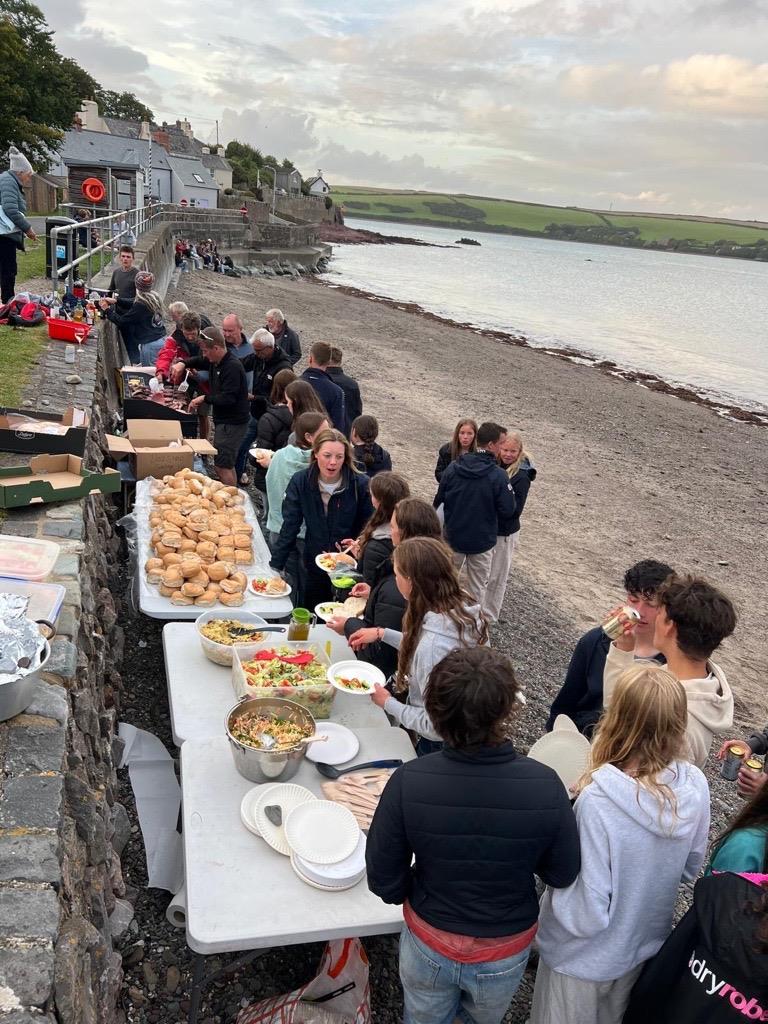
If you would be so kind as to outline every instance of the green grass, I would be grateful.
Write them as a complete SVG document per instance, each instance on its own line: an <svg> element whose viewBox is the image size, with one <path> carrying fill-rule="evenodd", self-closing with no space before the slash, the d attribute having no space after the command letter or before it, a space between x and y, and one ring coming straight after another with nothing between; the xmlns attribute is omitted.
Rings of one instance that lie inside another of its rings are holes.
<svg viewBox="0 0 768 1024"><path fill-rule="evenodd" d="M26 242L27 248L25 252L18 252L17 257L18 270L17 275L17 291L26 281L36 278L42 278L45 273L45 242L44 238L34 243Z"/></svg>
<svg viewBox="0 0 768 1024"><path fill-rule="evenodd" d="M694 240L705 244L723 240L739 244L749 244L768 237L768 229L691 219L667 218L649 215L613 215L607 212L601 215L585 210L463 195L454 196L437 193L392 190L350 186L333 189L333 200L344 207L347 216L394 221L420 221L469 230L504 230L542 233L548 224L553 223L582 226L611 224L617 227L637 227L642 240L656 242L669 238Z"/></svg>
<svg viewBox="0 0 768 1024"><path fill-rule="evenodd" d="M0 325L0 406L19 407L25 387L41 353L47 345L48 339L46 326L16 328Z"/></svg>

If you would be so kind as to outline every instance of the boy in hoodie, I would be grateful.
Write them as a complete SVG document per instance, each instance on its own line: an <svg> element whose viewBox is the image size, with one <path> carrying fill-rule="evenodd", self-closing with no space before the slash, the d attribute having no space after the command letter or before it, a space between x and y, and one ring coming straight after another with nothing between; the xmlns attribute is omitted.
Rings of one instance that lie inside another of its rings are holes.
<svg viewBox="0 0 768 1024"><path fill-rule="evenodd" d="M733 722L733 696L723 670L710 660L710 656L735 629L737 621L735 609L729 598L703 578L691 576L671 576L657 591L658 611L654 628L654 646L665 657L669 670L684 686L688 709L687 735L690 760L700 768L705 764L714 734L729 730ZM631 623L626 625L624 634L610 645L604 671L604 705L608 708L618 677L633 661L636 641Z"/></svg>
<svg viewBox="0 0 768 1024"><path fill-rule="evenodd" d="M455 555L454 561L458 572L465 571L467 591L483 606L490 577L494 549L499 536L508 536L514 528L516 505L514 490L505 472L496 462L507 432L505 428L495 423L485 421L477 430L477 450L461 455L448 466L443 474L433 503L436 508L444 506L445 536Z"/></svg>

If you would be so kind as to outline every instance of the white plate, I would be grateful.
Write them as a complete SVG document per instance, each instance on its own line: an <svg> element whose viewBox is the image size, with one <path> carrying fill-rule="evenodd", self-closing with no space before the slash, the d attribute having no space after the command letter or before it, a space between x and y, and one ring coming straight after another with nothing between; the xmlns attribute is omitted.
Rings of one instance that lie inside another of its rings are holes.
<svg viewBox="0 0 768 1024"><path fill-rule="evenodd" d="M345 726L338 723L326 721L316 721L315 735L328 737L327 741L320 744L312 744L307 747L306 757L313 762L317 761L334 765L341 765L355 757L359 749L359 741L355 733Z"/></svg>
<svg viewBox="0 0 768 1024"><path fill-rule="evenodd" d="M376 683L383 686L386 682L386 678L379 668L365 661L349 660L332 664L327 671L327 679L333 686L341 692L357 696L367 696L374 692L374 687ZM339 677L355 678L362 680L368 684L368 688L364 690L355 690L345 687L338 681Z"/></svg>
<svg viewBox="0 0 768 1024"><path fill-rule="evenodd" d="M574 785L583 774L588 764L590 749L589 741L582 734L566 729L560 729L559 731L546 734L533 745L528 752L528 757L547 765L555 771L567 789Z"/></svg>
<svg viewBox="0 0 768 1024"><path fill-rule="evenodd" d="M359 876L344 883L335 885L321 884L307 877L299 867L295 854L291 854L290 861L295 874L305 883L319 890L327 892L338 892L353 888L365 877L365 871L361 872Z"/></svg>
<svg viewBox="0 0 768 1024"><path fill-rule="evenodd" d="M307 878L320 884L329 885L342 884L358 878L366 869L365 855L366 851L366 839L365 835L361 830L357 846L351 855L342 861L331 864L321 864L308 862L293 852L297 866Z"/></svg>
<svg viewBox="0 0 768 1024"><path fill-rule="evenodd" d="M295 806L284 820L284 832L289 848L304 860L317 864L326 864L339 862L350 856L358 846L360 829L351 811L340 804L325 800L314 800ZM267 799L272 799L273 793Z"/></svg>
<svg viewBox="0 0 768 1024"><path fill-rule="evenodd" d="M319 619L326 622L331 618L339 614L343 614L343 602L323 602L315 606L314 612ZM333 610L325 613L321 609L331 609Z"/></svg>
<svg viewBox="0 0 768 1024"><path fill-rule="evenodd" d="M269 783L256 786L247 792L241 801L240 810L240 816L242 824L251 832L261 838L261 834L255 819L255 806L258 799L268 789L276 788L279 784L273 783Z"/></svg>
<svg viewBox="0 0 768 1024"><path fill-rule="evenodd" d="M288 817L292 811L304 803L316 801L316 797L305 787L289 783L271 784L260 793L254 808L254 819L262 837L272 848L285 856L290 855L290 847L286 838L285 827ZM278 804L282 809L283 826L275 826L264 813L264 807Z"/></svg>
<svg viewBox="0 0 768 1024"><path fill-rule="evenodd" d="M357 563L351 555L345 555L340 552L324 552L315 557L315 563L320 569L329 574L344 569L355 570L357 567ZM328 568L320 563L320 559L329 555L334 557L336 563L333 568Z"/></svg>
<svg viewBox="0 0 768 1024"><path fill-rule="evenodd" d="M253 590L252 585L252 580L249 580L246 593L252 598L259 599L275 600L287 596L292 592L292 588L287 582L283 581L285 589L278 594L266 593L258 593ZM256 573L253 579L264 577L275 577L277 574L273 571L262 573Z"/></svg>

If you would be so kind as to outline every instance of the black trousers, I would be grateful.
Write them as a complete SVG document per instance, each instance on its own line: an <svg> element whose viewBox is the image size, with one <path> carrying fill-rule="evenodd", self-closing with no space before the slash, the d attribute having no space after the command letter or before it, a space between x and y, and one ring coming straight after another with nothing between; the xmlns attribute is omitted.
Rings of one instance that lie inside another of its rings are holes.
<svg viewBox="0 0 768 1024"><path fill-rule="evenodd" d="M15 294L15 280L17 272L17 246L11 238L0 236L0 302L5 303L11 300Z"/></svg>

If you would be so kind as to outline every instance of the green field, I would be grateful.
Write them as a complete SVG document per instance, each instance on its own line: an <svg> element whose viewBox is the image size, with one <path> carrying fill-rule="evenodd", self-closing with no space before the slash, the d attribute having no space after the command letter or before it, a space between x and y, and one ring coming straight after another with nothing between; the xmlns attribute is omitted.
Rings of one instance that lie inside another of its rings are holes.
<svg viewBox="0 0 768 1024"><path fill-rule="evenodd" d="M565 207L549 206L481 197L422 192L409 192L351 186L333 189L333 201L343 206L346 216L393 221L418 221L473 231L504 231L541 234L550 223L589 227L611 226L618 228L638 228L642 241L659 242L669 239L688 239L705 244L723 240L736 244L752 244L763 238L768 239L768 229L691 219L667 218L649 215L615 215Z"/></svg>

